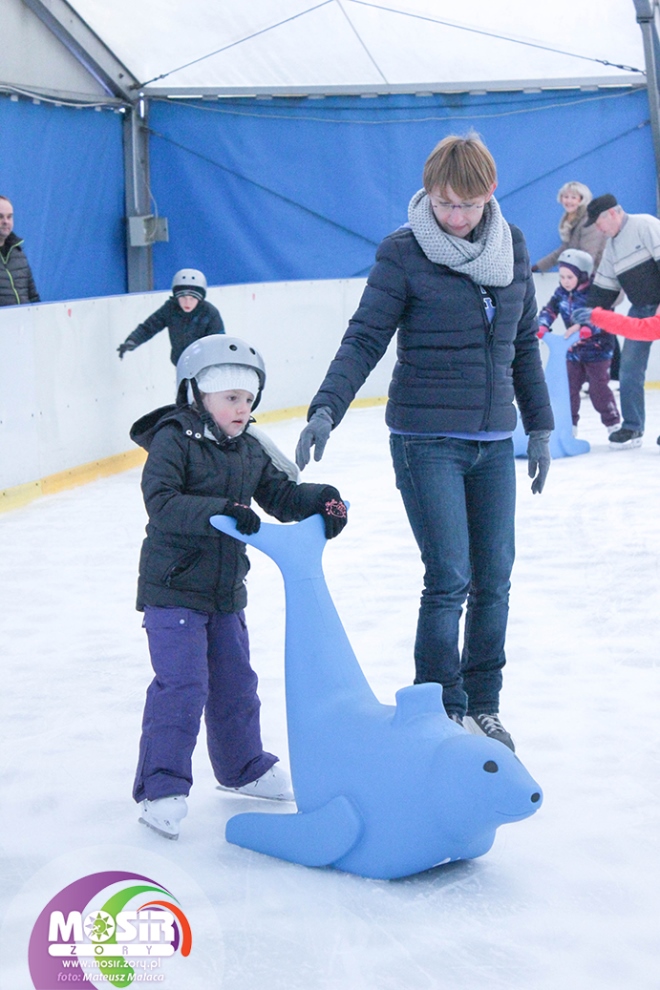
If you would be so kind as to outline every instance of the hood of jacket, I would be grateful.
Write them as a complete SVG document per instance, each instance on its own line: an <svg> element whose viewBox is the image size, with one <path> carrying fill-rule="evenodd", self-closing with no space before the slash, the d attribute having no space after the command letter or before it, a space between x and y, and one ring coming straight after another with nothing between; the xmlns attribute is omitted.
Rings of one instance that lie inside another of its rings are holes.
<svg viewBox="0 0 660 990"><path fill-rule="evenodd" d="M131 440L148 451L157 432L168 423L175 422L184 430L189 429L202 433L204 428L199 416L188 406L178 406L171 404L156 409L146 414L136 421L131 428L130 433Z"/></svg>
<svg viewBox="0 0 660 990"><path fill-rule="evenodd" d="M192 434L199 440L202 435L223 448L237 443L245 434L246 430L234 437L223 435L221 439L213 437L207 429L198 412L189 405L177 405L171 404L156 409L146 414L135 422L131 428L130 433L130 439L148 452L154 437L161 428L170 423L176 423L182 431ZM251 417L250 424L255 421Z"/></svg>

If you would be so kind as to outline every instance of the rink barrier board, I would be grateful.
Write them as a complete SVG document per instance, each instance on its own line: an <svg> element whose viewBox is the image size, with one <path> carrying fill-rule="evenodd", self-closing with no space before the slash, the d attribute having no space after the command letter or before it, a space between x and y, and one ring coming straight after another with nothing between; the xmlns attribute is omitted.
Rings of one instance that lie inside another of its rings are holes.
<svg viewBox="0 0 660 990"><path fill-rule="evenodd" d="M16 486L0 492L0 513L20 508L43 496L51 495L101 479L142 465L146 459L146 452L141 448L95 461L47 477L38 481ZM264 414L257 419L257 426L305 417L308 406L299 406L272 411ZM383 396L370 399L355 399L349 408L366 408L386 405L387 398ZM660 382L646 383L646 389L660 389Z"/></svg>
<svg viewBox="0 0 660 990"><path fill-rule="evenodd" d="M0 315L4 359L0 366L0 510L18 507L36 499L139 464L140 451L127 451L129 428L145 412L174 401L175 373L170 360L168 335L165 331L119 361L117 347L133 329L169 297L165 291L1 308ZM208 298L221 312L228 333L246 339L262 353L267 369L267 387L256 419L263 424L306 415L310 398L315 394L363 292L365 279L355 279L217 286L209 289ZM355 398L354 406L384 404L396 356L395 338ZM556 273L534 275L539 303L545 303L555 289ZM660 387L660 348L653 348L648 366L649 387Z"/></svg>
<svg viewBox="0 0 660 990"><path fill-rule="evenodd" d="M20 508L43 496L52 495L70 489L143 465L146 460L146 453L141 447L133 450L98 461L94 461L47 477L37 481L13 487L0 492L0 513ZM307 405L270 411L255 419L258 426L303 417L307 414ZM365 408L385 405L387 401L386 397L377 397L373 399L355 399L350 408Z"/></svg>

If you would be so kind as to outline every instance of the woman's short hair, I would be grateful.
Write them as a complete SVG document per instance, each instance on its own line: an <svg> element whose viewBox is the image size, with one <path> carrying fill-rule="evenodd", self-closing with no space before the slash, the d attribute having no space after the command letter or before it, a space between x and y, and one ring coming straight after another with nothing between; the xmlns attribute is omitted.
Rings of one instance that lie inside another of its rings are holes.
<svg viewBox="0 0 660 990"><path fill-rule="evenodd" d="M566 193L575 193L581 197L581 203L579 209L586 208L593 198L591 190L583 183L576 181L570 181L563 184L557 195L557 201L561 204L561 197Z"/></svg>
<svg viewBox="0 0 660 990"><path fill-rule="evenodd" d="M466 198L489 195L493 185L497 183L497 171L493 157L477 133L470 132L464 136L450 135L439 142L426 160L423 173L424 188L429 194L435 187L443 191L449 186L458 196Z"/></svg>

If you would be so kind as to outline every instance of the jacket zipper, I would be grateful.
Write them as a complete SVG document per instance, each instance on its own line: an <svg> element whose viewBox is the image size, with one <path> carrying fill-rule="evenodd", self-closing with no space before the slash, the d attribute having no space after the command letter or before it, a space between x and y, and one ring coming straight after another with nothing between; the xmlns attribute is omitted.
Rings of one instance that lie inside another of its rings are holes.
<svg viewBox="0 0 660 990"><path fill-rule="evenodd" d="M14 248L18 245L16 243L9 248L6 259L2 258L3 264L4 267L10 282L10 286L16 298L17 304L21 305L20 304L20 298L15 286L15 284L11 273L8 267L8 263L12 252Z"/></svg>
<svg viewBox="0 0 660 990"><path fill-rule="evenodd" d="M494 337L494 326L498 316L497 297L495 291L489 292L493 302L495 312L492 322L489 322L485 312L484 301L484 296L481 291L480 287L475 285L475 291L478 293L482 310L482 317L484 322L485 338L485 347L486 369L487 380L486 385L486 403L481 426L481 430L485 431L489 421L492 404L493 390L493 371L492 348Z"/></svg>

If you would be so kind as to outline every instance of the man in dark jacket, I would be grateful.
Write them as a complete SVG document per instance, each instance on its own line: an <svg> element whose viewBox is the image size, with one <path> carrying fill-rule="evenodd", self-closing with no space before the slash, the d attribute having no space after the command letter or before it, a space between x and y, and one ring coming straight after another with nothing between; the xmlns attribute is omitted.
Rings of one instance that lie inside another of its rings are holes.
<svg viewBox="0 0 660 990"><path fill-rule="evenodd" d="M22 249L23 241L13 231L14 216L12 203L5 197L0 195L0 307L40 301L30 266Z"/></svg>
<svg viewBox="0 0 660 990"><path fill-rule="evenodd" d="M192 269L182 269L174 275L172 283L172 296L155 312L135 329L117 349L121 360L125 352L133 350L150 339L163 329L168 328L171 346L171 361L176 365L180 356L189 345L200 338L214 334L225 334L225 328L218 309L206 300L207 282L203 272Z"/></svg>

